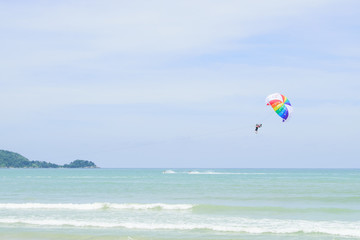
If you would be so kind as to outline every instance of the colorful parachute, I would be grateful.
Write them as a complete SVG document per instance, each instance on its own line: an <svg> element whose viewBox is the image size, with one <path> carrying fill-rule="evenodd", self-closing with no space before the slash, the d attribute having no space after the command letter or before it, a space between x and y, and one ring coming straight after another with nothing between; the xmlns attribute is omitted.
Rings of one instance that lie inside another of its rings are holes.
<svg viewBox="0 0 360 240"><path fill-rule="evenodd" d="M291 106L290 102L285 96L278 93L276 93L269 95L266 99L266 101L267 105L271 105L271 106L278 115L284 120L281 121L285 122L291 115L293 111L293 107Z"/></svg>

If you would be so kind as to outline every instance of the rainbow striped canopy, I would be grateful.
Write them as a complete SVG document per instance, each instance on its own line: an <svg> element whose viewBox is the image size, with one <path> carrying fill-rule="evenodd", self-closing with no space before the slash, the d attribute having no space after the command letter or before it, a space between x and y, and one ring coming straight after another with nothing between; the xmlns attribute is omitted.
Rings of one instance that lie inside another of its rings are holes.
<svg viewBox="0 0 360 240"><path fill-rule="evenodd" d="M274 93L267 96L266 101L267 105L271 105L271 106L277 114L281 117L283 122L284 122L289 119L293 111L293 107L291 106L290 101L283 95L278 93Z"/></svg>

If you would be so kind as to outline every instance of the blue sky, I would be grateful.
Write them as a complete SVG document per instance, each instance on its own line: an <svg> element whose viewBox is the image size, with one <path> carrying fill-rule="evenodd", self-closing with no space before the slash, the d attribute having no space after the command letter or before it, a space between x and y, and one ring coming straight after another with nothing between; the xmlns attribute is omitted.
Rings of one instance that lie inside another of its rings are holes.
<svg viewBox="0 0 360 240"><path fill-rule="evenodd" d="M360 3L356 1L307 0L281 1L277 0L251 1L228 0L220 1L91 1L0 1L1 52L0 57L0 85L1 129L0 148L17 152L33 160L48 161L61 164L77 159L91 160L101 167L157 167L164 168L187 167L194 168L241 167L331 167L359 168L360 72ZM295 108L294 117L285 125L264 103L266 95L279 91L289 98ZM264 124L259 134L254 134L254 125L257 121Z"/></svg>

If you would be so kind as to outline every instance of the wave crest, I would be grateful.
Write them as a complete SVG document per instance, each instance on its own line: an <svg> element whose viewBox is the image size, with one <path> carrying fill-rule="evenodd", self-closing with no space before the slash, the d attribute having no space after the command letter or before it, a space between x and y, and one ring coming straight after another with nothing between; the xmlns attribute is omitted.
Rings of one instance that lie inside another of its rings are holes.
<svg viewBox="0 0 360 240"><path fill-rule="evenodd" d="M0 203L0 209L15 209L13 210L20 209L56 209L79 210L88 210L111 209L119 209L148 210L152 209L165 210L185 210L192 209L195 205L187 204L175 204L153 203L148 204L128 203L121 204L115 203L91 203L87 204L65 203L57 204L35 203Z"/></svg>
<svg viewBox="0 0 360 240"><path fill-rule="evenodd" d="M44 220L28 219L17 219L13 218L5 219L0 219L0 224L24 224L46 226L90 227L105 228L124 228L131 229L154 230L203 230L223 232L231 232L257 234L292 234L296 233L311 234L322 234L352 237L360 237L360 230L358 227L360 222L323 221L290 220L268 219L237 219L239 221L222 223L209 223L205 224L201 223L160 223L128 222L99 222L75 220L60 220L48 219Z"/></svg>

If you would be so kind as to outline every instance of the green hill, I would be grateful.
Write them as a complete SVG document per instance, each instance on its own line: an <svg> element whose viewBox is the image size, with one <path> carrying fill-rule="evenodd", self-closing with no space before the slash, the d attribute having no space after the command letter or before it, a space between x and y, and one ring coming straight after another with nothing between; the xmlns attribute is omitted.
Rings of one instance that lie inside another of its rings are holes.
<svg viewBox="0 0 360 240"><path fill-rule="evenodd" d="M85 160L76 160L72 162L69 164L62 165L58 165L53 163L42 161L31 161L25 157L17 153L9 151L4 150L0 150L0 168L97 168L97 167L93 162Z"/></svg>
<svg viewBox="0 0 360 240"><path fill-rule="evenodd" d="M5 167L30 167L32 166L31 161L28 160L28 159L17 153L12 152L4 150L0 150L0 167L4 168Z"/></svg>
<svg viewBox="0 0 360 240"><path fill-rule="evenodd" d="M85 160L76 160L74 161L69 164L66 164L62 167L67 168L97 168L97 167L93 162Z"/></svg>

